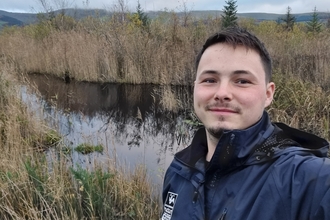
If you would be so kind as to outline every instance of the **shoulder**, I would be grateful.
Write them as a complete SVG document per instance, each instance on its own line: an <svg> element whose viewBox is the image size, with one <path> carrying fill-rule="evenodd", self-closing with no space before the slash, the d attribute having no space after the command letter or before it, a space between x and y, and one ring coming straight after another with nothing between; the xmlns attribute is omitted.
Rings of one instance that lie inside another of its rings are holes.
<svg viewBox="0 0 330 220"><path fill-rule="evenodd" d="M272 177L278 192L281 196L283 202L290 211L298 216L307 216L311 215L309 219L324 219L324 215L329 217L330 213L325 208L330 206L330 159L325 157L318 157L309 152L299 151L292 151L280 156L274 163L272 174Z"/></svg>
<svg viewBox="0 0 330 220"><path fill-rule="evenodd" d="M330 176L330 159L326 157L320 157L315 155L313 151L299 148L301 147L291 147L283 152L281 156L277 160L274 167L275 171L284 171L290 175L294 174L296 175L302 173L308 173L311 175L318 176L317 173L323 170Z"/></svg>
<svg viewBox="0 0 330 220"><path fill-rule="evenodd" d="M303 197L309 194L322 198L322 192L327 192L330 188L330 159L325 157L318 157L312 154L312 153L296 151L292 151L285 154L281 155L274 163L272 174L273 179L279 191L284 193L292 194L293 197L297 197L298 195Z"/></svg>

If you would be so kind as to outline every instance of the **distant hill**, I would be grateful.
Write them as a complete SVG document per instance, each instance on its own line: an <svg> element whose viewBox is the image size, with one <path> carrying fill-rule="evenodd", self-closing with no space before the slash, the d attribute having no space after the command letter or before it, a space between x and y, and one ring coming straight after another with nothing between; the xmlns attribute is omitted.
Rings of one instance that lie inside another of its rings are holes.
<svg viewBox="0 0 330 220"><path fill-rule="evenodd" d="M9 12L1 10L0 11L0 23L3 23L9 26L15 25L19 25L20 26L29 24L34 23L38 21L38 13L21 13ZM97 10L91 9L87 10L83 9L65 9L65 14L73 17L77 19L80 19L89 16L104 16L108 14L109 13L104 10ZM56 14L55 15L60 13L63 11L59 10L54 12Z"/></svg>
<svg viewBox="0 0 330 220"><path fill-rule="evenodd" d="M0 11L0 20L3 21L3 16L12 18L22 23L23 24L28 24L33 22L36 21L37 14L27 13L19 13L9 12L1 10Z"/></svg>
<svg viewBox="0 0 330 220"><path fill-rule="evenodd" d="M0 16L0 21L3 21L1 22L9 26L15 26L13 25L22 26L23 24L23 22L12 17L6 16L7 15L4 15Z"/></svg>
<svg viewBox="0 0 330 220"><path fill-rule="evenodd" d="M5 25L11 26L16 25L20 26L30 24L38 21L38 13L17 13L0 10L0 26ZM102 9L65 9L65 14L73 17L77 19L81 19L88 16L99 16L101 17L112 14ZM253 19L257 21L264 21L271 20L275 21L286 16L283 14L259 13L237 13L238 18L249 18ZM217 10L209 10L207 11L190 11L189 13L194 17L200 19L205 19L211 17L220 17L223 11ZM303 13L301 14L293 14L296 18L296 22L309 22L312 18L312 13ZM322 22L326 22L330 17L330 13L320 12L317 14ZM151 11L145 13L151 18L155 18L165 12L159 11ZM58 10L53 13L58 14L62 12L62 10ZM184 13L179 12L178 15L183 17Z"/></svg>

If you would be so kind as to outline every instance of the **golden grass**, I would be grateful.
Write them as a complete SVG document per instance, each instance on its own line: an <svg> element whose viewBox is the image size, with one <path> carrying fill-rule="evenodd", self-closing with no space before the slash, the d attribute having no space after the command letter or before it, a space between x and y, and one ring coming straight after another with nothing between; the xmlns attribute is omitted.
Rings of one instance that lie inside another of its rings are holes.
<svg viewBox="0 0 330 220"><path fill-rule="evenodd" d="M90 18L80 22L71 30L57 29L47 23L32 25L22 28L9 28L3 31L0 37L0 53L11 58L22 72L34 72L52 74L63 77L66 72L73 78L78 80L112 82L168 84L185 84L192 81L194 77L192 63L195 57L195 52L207 35L215 31L216 27L213 23L209 24L215 27L206 27L202 22L195 25L191 22L186 28L182 27L180 21L175 14L167 13L164 17L151 23L149 31L144 30L128 22L118 23L110 19L99 20ZM166 24L162 20L166 19Z"/></svg>
<svg viewBox="0 0 330 220"><path fill-rule="evenodd" d="M272 120L285 123L297 128L313 133L329 140L330 140L330 92L310 82L306 82L296 77L290 76L286 76L279 74L274 74L274 81L277 87L276 90L274 100L272 104L268 110L271 115Z"/></svg>
<svg viewBox="0 0 330 220"><path fill-rule="evenodd" d="M87 18L81 21L74 21L69 17L60 18L61 22L55 25L50 22L45 22L20 28L8 28L2 31L0 38L0 54L15 63L18 70L24 73L32 72L52 74L60 77L69 76L78 80L89 81L129 83L139 84L144 83L182 85L192 85L194 78L194 58L207 37L217 31L220 26L220 20L216 18L211 18L204 20L198 20L191 17L181 18L173 13L164 12L161 16L151 22L147 29L142 28L134 22L129 20L121 22L111 18ZM309 80L325 88L329 83L330 77L330 32L326 28L319 34L307 33L305 24L297 24L291 32L284 31L282 27L273 21L266 21L256 24L253 20L241 19L240 25L253 32L264 41L272 56L274 63L274 69L282 74L298 76L305 80Z"/></svg>

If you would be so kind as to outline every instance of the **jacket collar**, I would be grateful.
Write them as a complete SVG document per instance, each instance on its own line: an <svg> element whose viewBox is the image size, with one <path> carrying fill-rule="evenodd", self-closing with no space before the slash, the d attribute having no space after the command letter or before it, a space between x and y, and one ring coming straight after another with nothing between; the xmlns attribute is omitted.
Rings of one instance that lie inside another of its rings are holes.
<svg viewBox="0 0 330 220"><path fill-rule="evenodd" d="M221 137L217 146L209 166L219 169L224 169L230 167L234 168L243 164L259 163L277 157L286 152L293 151L297 151L299 146L299 151L307 151L319 157L326 157L329 147L329 143L324 139L312 134L290 127L282 123L271 123L267 112L264 112L262 118L254 125L244 130L237 130L225 131ZM195 135L190 146L179 152L175 156L175 158L190 167L201 170L200 162L204 160L208 151L207 146L206 132L204 128L200 128ZM257 157L250 157L253 155Z"/></svg>
<svg viewBox="0 0 330 220"><path fill-rule="evenodd" d="M257 123L250 127L246 129L242 130L229 130L224 131L219 141L214 154L210 162L210 166L215 166L218 168L224 168L228 166L232 166L234 163L238 165L245 161L247 157L249 157L254 146L268 137L272 132L274 128L270 122L267 112L264 112L262 117ZM175 157L183 163L191 167L195 167L196 162L201 158L205 158L208 150L207 145L206 133L205 128L200 128L196 133L192 141L191 145L187 148L177 153Z"/></svg>
<svg viewBox="0 0 330 220"><path fill-rule="evenodd" d="M214 154L210 162L210 168L213 168L221 170L233 169L238 166L240 166L246 162L249 157L253 154L254 150L270 136L274 130L274 127L271 123L267 112L265 110L261 118L257 123L246 129L242 130L230 130L224 131L218 143Z"/></svg>

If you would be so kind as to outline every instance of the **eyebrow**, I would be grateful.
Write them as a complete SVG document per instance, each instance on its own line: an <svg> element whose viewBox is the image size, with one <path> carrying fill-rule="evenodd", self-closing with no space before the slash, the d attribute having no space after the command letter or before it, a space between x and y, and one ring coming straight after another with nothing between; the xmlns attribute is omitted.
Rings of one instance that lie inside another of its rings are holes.
<svg viewBox="0 0 330 220"><path fill-rule="evenodd" d="M235 75L244 74L252 74L250 71L246 70L235 70L235 71L231 73ZM219 74L219 72L215 70L206 70L202 72L201 75L206 74Z"/></svg>
<svg viewBox="0 0 330 220"><path fill-rule="evenodd" d="M250 71L246 70L237 70L232 73L234 74L252 74Z"/></svg>

